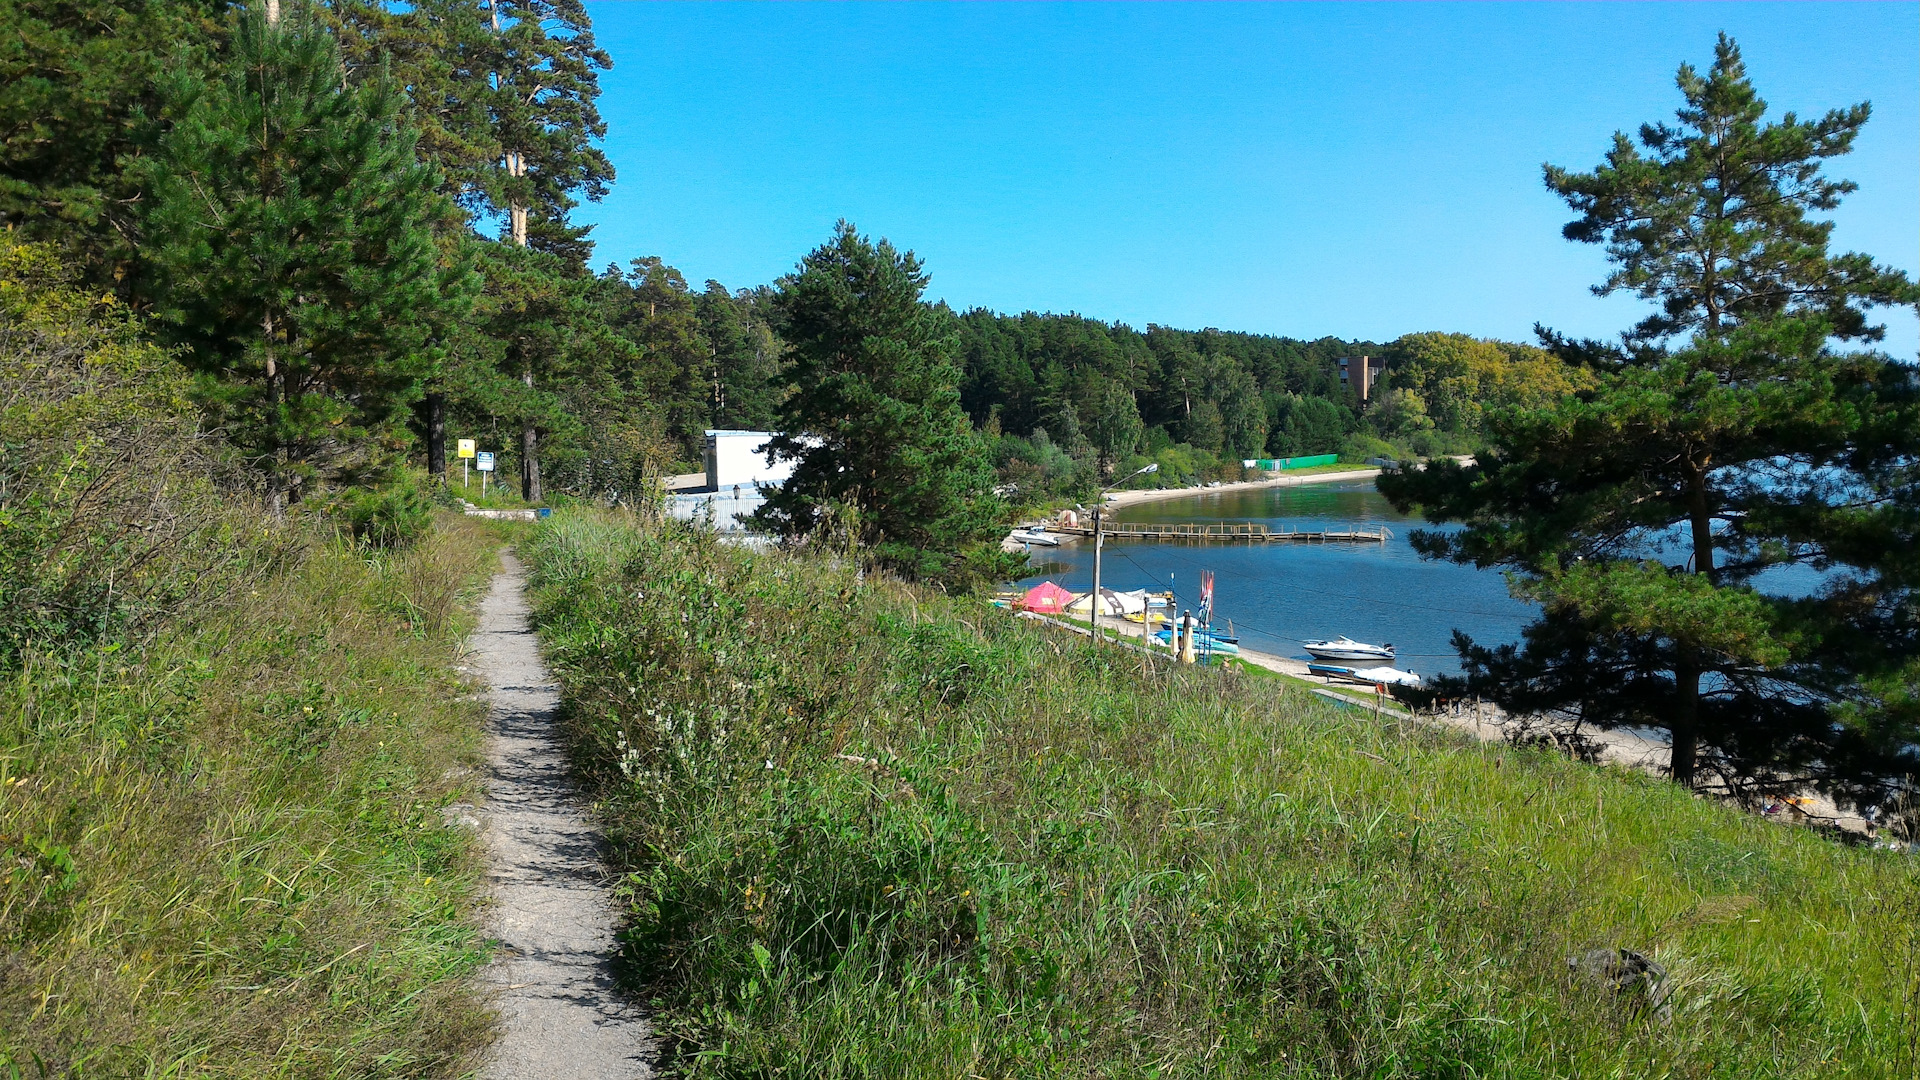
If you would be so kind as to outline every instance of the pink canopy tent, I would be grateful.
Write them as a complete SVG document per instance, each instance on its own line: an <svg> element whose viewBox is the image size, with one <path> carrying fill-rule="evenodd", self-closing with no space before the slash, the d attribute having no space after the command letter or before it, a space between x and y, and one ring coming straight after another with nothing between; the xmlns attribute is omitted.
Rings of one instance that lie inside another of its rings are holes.
<svg viewBox="0 0 1920 1080"><path fill-rule="evenodd" d="M1030 589L1023 598L1022 605L1026 610L1049 613L1062 613L1075 597L1073 593L1050 581L1046 581Z"/></svg>

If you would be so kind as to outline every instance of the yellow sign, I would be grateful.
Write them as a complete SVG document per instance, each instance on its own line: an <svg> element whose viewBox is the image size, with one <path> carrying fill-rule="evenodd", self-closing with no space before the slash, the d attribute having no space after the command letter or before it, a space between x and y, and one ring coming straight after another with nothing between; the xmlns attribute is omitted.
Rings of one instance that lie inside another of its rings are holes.
<svg viewBox="0 0 1920 1080"><path fill-rule="evenodd" d="M461 458L471 458L475 457L476 451L476 441L472 439L460 439L458 442L458 456Z"/></svg>

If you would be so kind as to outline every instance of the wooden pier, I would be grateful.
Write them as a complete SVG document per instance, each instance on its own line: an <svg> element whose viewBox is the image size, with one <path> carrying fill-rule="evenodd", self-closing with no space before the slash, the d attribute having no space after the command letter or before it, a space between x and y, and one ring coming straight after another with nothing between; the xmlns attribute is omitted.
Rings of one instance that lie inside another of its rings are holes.
<svg viewBox="0 0 1920 1080"><path fill-rule="evenodd" d="M1391 537L1391 532L1383 525L1374 529L1328 530L1310 530L1274 529L1265 524L1253 523L1110 523L1102 527L1105 538L1136 540L1247 543L1383 543ZM1090 537L1095 533L1091 527L1048 526L1050 532Z"/></svg>

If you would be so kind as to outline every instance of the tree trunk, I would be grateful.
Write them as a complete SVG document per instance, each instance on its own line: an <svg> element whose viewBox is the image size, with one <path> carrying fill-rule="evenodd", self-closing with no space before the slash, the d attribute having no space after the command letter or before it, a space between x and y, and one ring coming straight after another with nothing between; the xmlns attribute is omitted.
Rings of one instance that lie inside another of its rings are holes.
<svg viewBox="0 0 1920 1080"><path fill-rule="evenodd" d="M1672 746L1670 764L1671 779L1677 784L1689 788L1693 786L1696 772L1699 704L1702 672L1690 649L1683 647L1681 660L1676 666L1676 708L1669 724Z"/></svg>
<svg viewBox="0 0 1920 1080"><path fill-rule="evenodd" d="M538 502L543 498L537 452L537 427L532 415L528 414L523 418L521 448L521 466L522 498L528 502ZM528 370L523 378L526 386L530 392L533 385L532 371Z"/></svg>
<svg viewBox="0 0 1920 1080"><path fill-rule="evenodd" d="M283 446L279 413L282 395L282 378L274 352L276 324L270 311L263 319L262 325L265 348L265 367L267 398L268 451L268 488L270 513L275 521L285 521L286 495L284 481Z"/></svg>
<svg viewBox="0 0 1920 1080"><path fill-rule="evenodd" d="M1707 575L1710 581L1716 579L1716 572L1711 515L1706 492L1706 462L1689 463L1688 478L1689 513L1693 551L1694 572Z"/></svg>
<svg viewBox="0 0 1920 1080"><path fill-rule="evenodd" d="M525 501L538 502L543 498L540 472L537 455L537 433L534 421L530 418L523 421L521 466L522 496Z"/></svg>
<svg viewBox="0 0 1920 1080"><path fill-rule="evenodd" d="M445 436L446 395L440 391L429 391L425 396L427 440L427 470L433 479L444 479L447 471Z"/></svg>
<svg viewBox="0 0 1920 1080"><path fill-rule="evenodd" d="M1673 782L1689 788L1693 787L1696 771L1700 688L1703 672L1700 660L1692 646L1682 643L1679 647L1674 671L1676 694L1674 714L1669 725L1672 741L1670 772ZM1706 488L1707 461L1689 461L1687 478L1694 572L1715 580L1716 570L1711 517Z"/></svg>
<svg viewBox="0 0 1920 1080"><path fill-rule="evenodd" d="M523 248L528 246L527 217L527 207L516 202L509 202L509 234L514 244ZM521 151L509 148L504 151L504 166L509 178L520 178L526 173L524 157ZM502 30L499 0L488 0L487 4L492 30L498 35ZM501 75L496 71L494 77L497 88L501 88Z"/></svg>

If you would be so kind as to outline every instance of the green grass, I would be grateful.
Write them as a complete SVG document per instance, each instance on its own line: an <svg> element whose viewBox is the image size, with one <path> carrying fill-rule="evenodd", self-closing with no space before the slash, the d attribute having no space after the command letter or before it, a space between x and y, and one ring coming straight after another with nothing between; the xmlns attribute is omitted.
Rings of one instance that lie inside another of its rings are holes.
<svg viewBox="0 0 1920 1080"><path fill-rule="evenodd" d="M481 487L480 474L471 472L468 486L462 487L456 468L451 475L447 490L455 498L462 499L484 509L521 509L546 503L528 503L520 497L517 477L504 483L490 483L483 494Z"/></svg>
<svg viewBox="0 0 1920 1080"><path fill-rule="evenodd" d="M240 577L216 607L187 612L144 649L103 646L58 663L40 658L4 677L0 700L0 1076L441 1076L459 1074L489 1037L490 1017L468 984L488 954L472 918L481 875L473 837L445 825L439 808L476 789L482 705L467 699L451 668L469 618L460 600L484 584L498 540L481 524L443 514L435 531L400 555L318 542L295 548L276 568Z"/></svg>
<svg viewBox="0 0 1920 1080"><path fill-rule="evenodd" d="M625 950L685 1075L705 1077L1913 1077L1920 882L1911 858L1847 848L1701 801L1648 777L1463 738L1330 705L1284 680L1172 667L1018 622L979 603L929 594L820 558L741 552L680 528L566 511L527 541L545 646L563 684L570 735L624 868ZM1568 968L1571 953L1616 945L1647 952L1670 970L1673 1017L1665 1024Z"/></svg>
<svg viewBox="0 0 1920 1080"><path fill-rule="evenodd" d="M1376 467L1362 462L1341 462L1296 469L1283 470L1274 473L1271 478L1284 478L1316 475L1330 473L1343 473L1373 469Z"/></svg>

